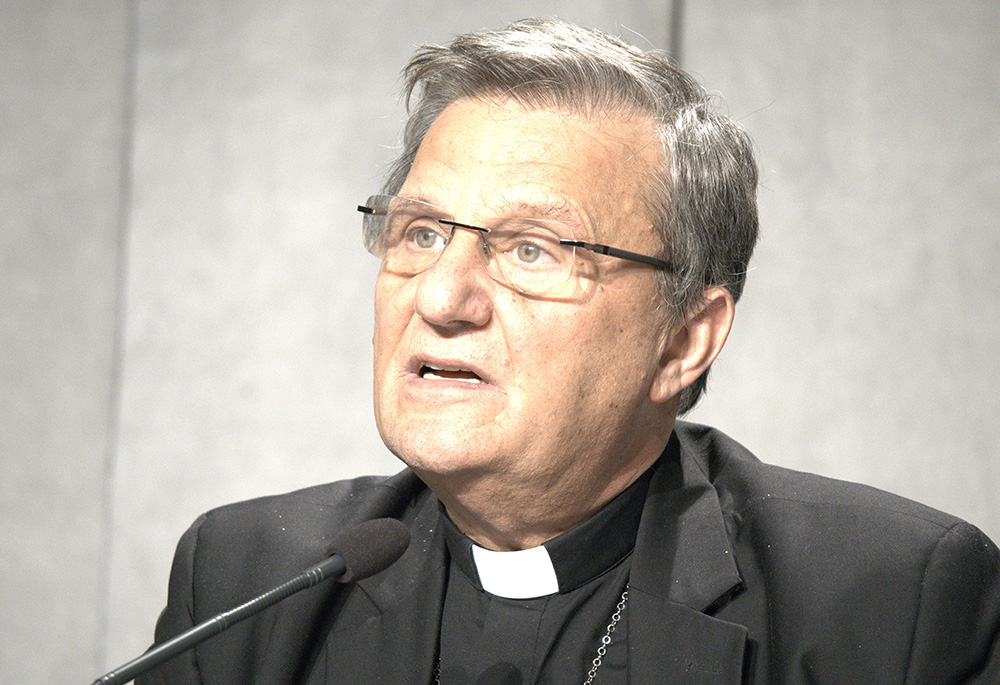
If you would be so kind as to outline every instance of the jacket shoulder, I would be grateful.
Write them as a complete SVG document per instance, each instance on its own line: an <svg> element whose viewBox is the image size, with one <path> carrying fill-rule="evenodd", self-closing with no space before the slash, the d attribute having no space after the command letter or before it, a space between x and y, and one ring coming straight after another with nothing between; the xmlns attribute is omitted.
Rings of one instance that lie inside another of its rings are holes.
<svg viewBox="0 0 1000 685"><path fill-rule="evenodd" d="M898 518L909 520L912 526L923 529L935 537L963 521L956 517L898 495L865 485L799 471L763 462L742 445L717 429L697 424L679 422L678 435L684 448L690 451L718 492L724 510L744 519L756 519L755 512L781 506L782 502L828 510L830 515L852 511L853 517L877 519Z"/></svg>
<svg viewBox="0 0 1000 685"><path fill-rule="evenodd" d="M319 485L284 494L263 497L222 506L205 513L196 520L181 539L175 559L186 559L197 588L203 589L220 611L237 596L264 590L328 556L330 545L343 530L366 520L385 517L407 520L429 492L412 472L407 470L390 477L369 476ZM201 604L198 614L211 613L216 607L207 607Z"/></svg>
<svg viewBox="0 0 1000 685"><path fill-rule="evenodd" d="M268 535L286 533L278 537L300 536L308 532L320 537L332 539L341 527L384 516L400 517L425 488L411 471L406 470L393 476L367 476L317 485L287 493L262 497L221 506L209 511L199 519L203 537L208 530L228 536L234 534ZM315 530L315 524L327 524L330 529Z"/></svg>
<svg viewBox="0 0 1000 685"><path fill-rule="evenodd" d="M805 682L815 673L841 674L840 682L965 682L978 675L991 679L1000 669L1000 644L995 644L1000 618L1000 550L978 529L954 516L876 488L765 464L724 433L704 426L685 424L677 430L681 444L707 476L716 492L746 590L719 615L748 626L764 650L760 663L774 681Z"/></svg>

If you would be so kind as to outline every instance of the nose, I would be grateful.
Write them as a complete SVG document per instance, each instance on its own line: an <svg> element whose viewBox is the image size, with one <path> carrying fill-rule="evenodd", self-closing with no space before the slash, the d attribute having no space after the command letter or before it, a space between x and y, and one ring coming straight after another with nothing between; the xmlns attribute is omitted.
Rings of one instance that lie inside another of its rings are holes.
<svg viewBox="0 0 1000 685"><path fill-rule="evenodd" d="M487 272L483 261L484 247L478 229L467 230L463 227L453 227L450 241L433 266L416 277L418 280L414 306L417 314L433 326L451 329L486 326L492 315L492 292L494 282Z"/></svg>

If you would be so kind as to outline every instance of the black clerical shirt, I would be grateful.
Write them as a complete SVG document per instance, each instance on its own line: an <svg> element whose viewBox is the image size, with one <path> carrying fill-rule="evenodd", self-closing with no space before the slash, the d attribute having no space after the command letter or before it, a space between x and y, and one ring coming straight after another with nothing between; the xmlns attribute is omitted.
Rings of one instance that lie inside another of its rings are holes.
<svg viewBox="0 0 1000 685"><path fill-rule="evenodd" d="M450 559L441 626L439 661L441 683L475 683L506 684L584 682L628 582L630 560L652 470L650 470L588 520L527 554L523 552L499 553L473 549L475 544L461 533L441 509L440 520ZM627 609L616 624L594 683L626 683L627 653Z"/></svg>

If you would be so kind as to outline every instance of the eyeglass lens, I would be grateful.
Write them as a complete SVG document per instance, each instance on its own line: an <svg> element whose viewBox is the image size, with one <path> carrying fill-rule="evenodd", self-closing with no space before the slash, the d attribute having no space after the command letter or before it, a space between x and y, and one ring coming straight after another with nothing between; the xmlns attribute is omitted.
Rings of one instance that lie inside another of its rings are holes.
<svg viewBox="0 0 1000 685"><path fill-rule="evenodd" d="M381 259L391 268L415 275L435 264L458 230L474 230L484 245L482 256L487 270L493 278L526 293L539 295L550 294L569 279L573 266L575 251L573 247L560 244L560 240L573 240L573 235L568 226L551 221L521 218L503 219L481 228L458 223L448 218L444 210L419 201L389 196L372 196L365 207L358 207L364 214L364 242L369 252Z"/></svg>

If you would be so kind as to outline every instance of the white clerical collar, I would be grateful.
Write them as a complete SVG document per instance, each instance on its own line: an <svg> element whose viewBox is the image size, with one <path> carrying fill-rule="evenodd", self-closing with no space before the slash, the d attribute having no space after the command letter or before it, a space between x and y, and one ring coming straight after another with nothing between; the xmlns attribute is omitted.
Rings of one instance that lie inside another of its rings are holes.
<svg viewBox="0 0 1000 685"><path fill-rule="evenodd" d="M489 550L473 544L471 548L474 561L481 585L486 592L501 597L513 599L528 599L553 594L560 591L554 567L548 552L544 546L524 550L501 552Z"/></svg>

